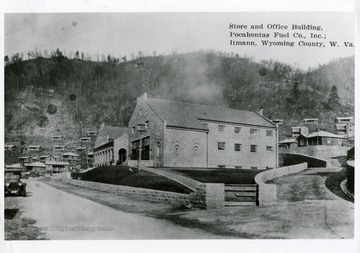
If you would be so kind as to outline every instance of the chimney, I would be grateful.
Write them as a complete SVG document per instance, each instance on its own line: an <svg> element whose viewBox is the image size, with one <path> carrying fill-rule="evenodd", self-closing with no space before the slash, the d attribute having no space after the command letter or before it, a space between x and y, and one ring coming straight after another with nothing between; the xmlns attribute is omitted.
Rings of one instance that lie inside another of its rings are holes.
<svg viewBox="0 0 360 253"><path fill-rule="evenodd" d="M147 101L147 94L145 91L144 95L141 96L137 98L137 103L139 103L139 101L143 101L141 100L146 101Z"/></svg>
<svg viewBox="0 0 360 253"><path fill-rule="evenodd" d="M260 109L259 113L262 117L263 115L263 109Z"/></svg>

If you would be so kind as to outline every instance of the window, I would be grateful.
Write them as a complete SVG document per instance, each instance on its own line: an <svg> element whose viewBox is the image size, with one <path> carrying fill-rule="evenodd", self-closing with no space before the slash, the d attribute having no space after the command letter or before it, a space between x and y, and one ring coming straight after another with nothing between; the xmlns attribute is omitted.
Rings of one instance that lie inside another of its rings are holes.
<svg viewBox="0 0 360 253"><path fill-rule="evenodd" d="M266 151L273 151L273 146L266 146Z"/></svg>
<svg viewBox="0 0 360 253"><path fill-rule="evenodd" d="M271 130L266 130L266 136L271 136L269 137L273 136L273 131Z"/></svg>
<svg viewBox="0 0 360 253"><path fill-rule="evenodd" d="M329 138L327 138L327 144L331 144L331 139Z"/></svg>
<svg viewBox="0 0 360 253"><path fill-rule="evenodd" d="M135 132L135 127L132 127L132 134L136 133Z"/></svg>
<svg viewBox="0 0 360 253"><path fill-rule="evenodd" d="M252 128L250 130L250 134L256 134L258 129Z"/></svg>
<svg viewBox="0 0 360 253"><path fill-rule="evenodd" d="M160 155L160 144L158 141L156 149L156 156L159 157Z"/></svg>
<svg viewBox="0 0 360 253"><path fill-rule="evenodd" d="M223 125L218 125L218 131L223 132L224 131L224 127L226 126Z"/></svg>
<svg viewBox="0 0 360 253"><path fill-rule="evenodd" d="M241 127L234 127L234 132L236 133L240 133Z"/></svg>
<svg viewBox="0 0 360 253"><path fill-rule="evenodd" d="M193 154L195 157L199 155L199 150L198 146L194 146L193 150Z"/></svg>
<svg viewBox="0 0 360 253"><path fill-rule="evenodd" d="M250 152L257 152L257 145L251 145L250 148Z"/></svg>
<svg viewBox="0 0 360 253"><path fill-rule="evenodd" d="M141 156L141 160L149 160L150 158L150 137L146 137L142 139Z"/></svg>
<svg viewBox="0 0 360 253"><path fill-rule="evenodd" d="M149 121L146 121L145 124L145 128L146 130L149 126Z"/></svg>
<svg viewBox="0 0 360 253"><path fill-rule="evenodd" d="M234 150L237 151L241 151L241 144L237 143L235 143L234 146Z"/></svg>
<svg viewBox="0 0 360 253"><path fill-rule="evenodd" d="M242 169L242 166L235 166L235 169Z"/></svg>
<svg viewBox="0 0 360 253"><path fill-rule="evenodd" d="M304 145L304 139L301 139L300 141L300 145Z"/></svg>
<svg viewBox="0 0 360 253"><path fill-rule="evenodd" d="M138 127L138 131L145 131L145 124L139 124L137 125Z"/></svg>
<svg viewBox="0 0 360 253"><path fill-rule="evenodd" d="M139 158L139 154L140 140L138 140L131 143L131 160L138 160Z"/></svg>
<svg viewBox="0 0 360 253"><path fill-rule="evenodd" d="M174 154L177 155L179 154L179 147L180 149L179 145L175 145L174 148Z"/></svg>
<svg viewBox="0 0 360 253"><path fill-rule="evenodd" d="M225 142L218 142L218 150L225 150Z"/></svg>

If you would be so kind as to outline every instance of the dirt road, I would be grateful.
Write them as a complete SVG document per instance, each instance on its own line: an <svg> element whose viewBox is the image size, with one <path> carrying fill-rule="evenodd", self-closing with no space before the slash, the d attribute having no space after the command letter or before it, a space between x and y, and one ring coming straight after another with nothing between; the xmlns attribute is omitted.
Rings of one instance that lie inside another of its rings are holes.
<svg viewBox="0 0 360 253"><path fill-rule="evenodd" d="M215 238L214 235L205 233L199 230L191 229L176 225L168 221L145 217L138 214L125 213L77 196L63 192L38 181L28 181L28 191L29 197L23 198L23 212L22 216L33 218L36 222L30 229L39 229L44 232L47 238L52 239L68 240L73 239L208 239Z"/></svg>

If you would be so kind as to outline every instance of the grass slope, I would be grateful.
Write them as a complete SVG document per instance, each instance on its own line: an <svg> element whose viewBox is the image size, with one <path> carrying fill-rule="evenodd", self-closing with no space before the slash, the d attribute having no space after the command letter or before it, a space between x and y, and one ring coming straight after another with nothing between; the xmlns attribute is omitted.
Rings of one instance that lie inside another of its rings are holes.
<svg viewBox="0 0 360 253"><path fill-rule="evenodd" d="M189 194L192 191L180 184L176 182L170 180L165 177L149 172L142 170L138 172L131 172L130 167L124 166L103 166L81 174L81 179L86 181L90 181L104 183L134 187L144 188L165 191L181 193Z"/></svg>
<svg viewBox="0 0 360 253"><path fill-rule="evenodd" d="M199 181L205 183L215 183L238 184L255 184L254 179L255 175L263 171L264 170L256 170L234 169L218 169L196 170L184 170L178 169L173 171L182 175Z"/></svg>

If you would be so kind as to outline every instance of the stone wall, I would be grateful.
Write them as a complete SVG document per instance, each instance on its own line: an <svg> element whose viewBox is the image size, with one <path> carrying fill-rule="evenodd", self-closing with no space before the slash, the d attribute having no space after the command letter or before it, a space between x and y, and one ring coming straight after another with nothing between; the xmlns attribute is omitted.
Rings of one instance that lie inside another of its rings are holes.
<svg viewBox="0 0 360 253"><path fill-rule="evenodd" d="M106 192L113 193L135 199L140 200L155 202L160 202L169 203L175 205L187 205L190 203L188 194L175 193L171 192L153 190L149 189L131 187L94 182L70 179L65 181L67 183L71 185L82 187L94 190Z"/></svg>
<svg viewBox="0 0 360 253"><path fill-rule="evenodd" d="M165 164L163 159L164 155L164 134L165 124L154 112L149 106L146 101L147 99L145 95L137 99L137 105L135 109L129 122L129 127L131 131L129 136L130 148L131 146L131 142L150 136L150 159L154 162L149 166L161 167ZM147 124L145 131L137 131L137 125L139 124ZM158 144L160 145L159 152L157 154L158 149ZM128 151L131 152L131 150Z"/></svg>
<svg viewBox="0 0 360 253"><path fill-rule="evenodd" d="M267 181L283 176L300 172L308 168L307 163L303 163L297 165L282 167L275 169L268 170L260 173L255 176L255 182L259 185L258 202L258 206L264 206L273 205L277 203L277 186L274 184L266 184L266 180Z"/></svg>
<svg viewBox="0 0 360 253"><path fill-rule="evenodd" d="M197 186L195 192L191 193L190 196L190 201L193 206L198 208L207 209L212 209L223 208L224 206L224 199L225 195L224 188L224 184L220 183L205 183Z"/></svg>
<svg viewBox="0 0 360 253"><path fill-rule="evenodd" d="M331 146L327 145L321 146L323 145L319 145L315 146L297 147L293 147L289 149L279 148L280 153L291 153L302 154L321 158L326 159L333 158L331 157L345 156L347 155L347 151L352 147L342 146Z"/></svg>

